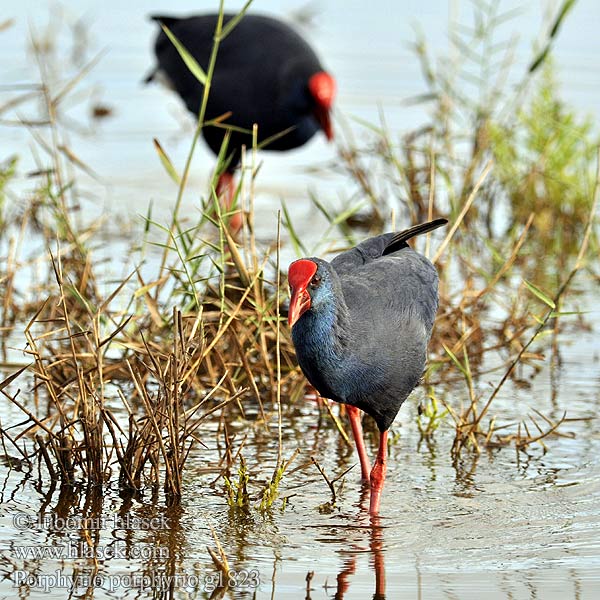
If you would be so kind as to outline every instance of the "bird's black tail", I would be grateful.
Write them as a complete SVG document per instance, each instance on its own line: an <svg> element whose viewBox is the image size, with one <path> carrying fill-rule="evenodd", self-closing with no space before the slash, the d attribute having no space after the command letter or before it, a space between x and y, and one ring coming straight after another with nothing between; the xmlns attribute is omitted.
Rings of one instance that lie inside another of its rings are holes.
<svg viewBox="0 0 600 600"><path fill-rule="evenodd" d="M161 15L150 15L150 19L160 24L164 24L167 27L171 28L172 25L180 20L180 17L167 16Z"/></svg>
<svg viewBox="0 0 600 600"><path fill-rule="evenodd" d="M448 223L447 219L440 218L432 221L416 225L412 227L397 233L386 246L382 254L383 255L387 255L403 248L408 247L407 241L413 237L436 229Z"/></svg>
<svg viewBox="0 0 600 600"><path fill-rule="evenodd" d="M149 19L156 22L159 26L163 25L172 30L174 24L181 20L181 18L177 17L162 15L150 15ZM147 84L153 81L157 73L158 69L154 68L143 80L143 84Z"/></svg>

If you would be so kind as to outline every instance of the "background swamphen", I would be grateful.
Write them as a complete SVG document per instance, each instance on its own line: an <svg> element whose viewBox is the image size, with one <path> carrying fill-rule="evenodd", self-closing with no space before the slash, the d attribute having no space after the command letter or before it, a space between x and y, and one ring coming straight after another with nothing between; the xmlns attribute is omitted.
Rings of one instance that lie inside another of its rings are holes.
<svg viewBox="0 0 600 600"><path fill-rule="evenodd" d="M322 396L346 404L360 460L362 477L370 483L370 514L377 514L385 478L387 455L387 432L402 404L420 380L425 366L426 350L438 305L438 278L436 269L429 260L409 247L406 240L446 224L448 220L439 219L396 233L389 233L368 239L352 249L337 256L330 262L317 258L300 259L290 265L288 274L291 296L288 318L299 363L306 377ZM374 418L381 433L378 453L372 472L364 444L359 409Z"/></svg>
<svg viewBox="0 0 600 600"><path fill-rule="evenodd" d="M230 206L234 198L233 172L240 160L242 144L252 148L252 129L254 124L258 124L258 144L274 137L265 147L272 150L284 151L303 145L321 128L330 141L333 133L330 115L335 93L335 82L332 76L325 72L313 50L291 27L273 18L259 15L245 15L219 47L204 120L210 120L231 112L224 124L247 130L248 134L232 129L228 147L230 161L225 172L219 177L216 194L224 198L226 208ZM179 94L191 112L198 117L203 95L203 86L190 71L163 30L156 38L155 49L158 65L148 77L147 82L156 78L163 80ZM168 28L206 72L208 67L218 15L210 14L185 18L153 15L152 19ZM213 152L218 155L226 132L223 127L203 127L203 136ZM224 24L235 15L225 14Z"/></svg>

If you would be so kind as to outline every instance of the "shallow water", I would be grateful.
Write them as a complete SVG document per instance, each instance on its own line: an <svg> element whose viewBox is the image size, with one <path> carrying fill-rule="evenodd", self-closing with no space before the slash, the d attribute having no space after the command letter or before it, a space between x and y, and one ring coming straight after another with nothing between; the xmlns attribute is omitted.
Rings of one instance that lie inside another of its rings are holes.
<svg viewBox="0 0 600 600"><path fill-rule="evenodd" d="M392 432L400 434L392 448L380 519L365 517L356 467L347 474L335 508L327 513L318 508L331 498L327 486L312 464L293 472L313 455L332 478L357 462L354 454L312 401L300 401L283 415L284 458L301 449L280 487L288 506L263 515L253 508L246 513L227 508L222 479L215 483L223 443L213 430L202 433L207 449L197 448L187 471L182 507L170 510L149 496L123 499L115 489L101 492L53 490L1 463L0 494L0 596L15 597L14 581L25 578L19 598L64 598L72 576L79 576L78 595L85 595L85 575L97 574L93 598L170 597L169 589L152 594L136 576L178 576L175 598L209 598L218 574L205 547L217 548L210 527L215 531L238 578L230 593L233 598L441 598L596 598L600 590L600 427L597 418L600 401L600 351L596 334L600 321L595 302L597 283L585 281L592 332L564 332L560 367L544 367L526 390L507 385L493 406L504 423L527 417L534 408L557 421L567 409L569 421L560 430L575 437L551 437L546 454L538 446L526 454L507 448L486 452L477 458L466 454L454 465L450 457L453 427L443 425L431 446L420 442L415 422L417 404L425 392L419 388L401 410ZM140 18L164 7L156 3L109 3L100 8L83 3L76 13L89 15L94 48L108 46L108 53L89 77L97 86L96 97L115 108L115 114L85 135L73 134L73 143L80 157L100 173L100 184L87 179L85 188L95 199L90 209L129 217L146 211L149 199L155 199L157 221L168 215L175 191L155 156L150 139L157 135L176 163L182 165L190 140L190 123L175 99L165 91L137 85L149 66L149 41L154 29ZM392 3L377 0L364 16L364 3L348 2L344 11L329 3L308 33L340 83L339 112L377 121L377 101L383 104L390 129L401 131L411 128L423 109L403 107L401 101L422 91L416 61L404 44L412 39L409 23L417 19L436 48L443 48L449 7L439 1ZM330 202L349 193L345 176L308 174L305 168L334 157L334 149L316 138L307 147L284 157L267 154L257 188L263 237L271 238L281 195L289 201L302 235L318 230L303 199L309 186ZM557 60L566 98L580 108L598 113L600 37L593 33L599 12L595 1L578 1L557 42ZM14 8L18 23L0 35L0 54L6 58L5 82L35 81L34 61L24 53L28 16L37 22L36 3L27 1ZM243 452L251 472L251 494L270 476L276 459L277 437L274 428L268 437L258 427L250 429ZM210 172L213 159L201 148L191 183L188 211ZM88 533L97 549L113 557L94 562L83 557L87 544L78 520L83 515L97 520ZM21 129L2 128L3 147L25 152L28 142ZM230 424L234 450L240 445L249 425L241 420ZM26 552L55 552L63 547L79 558L25 557ZM445 392L447 401L458 404L466 392L460 387ZM21 417L2 403L2 426ZM278 3L256 2L256 9L283 14ZM72 112L86 124L89 98ZM482 396L499 375L491 374L480 381ZM187 2L170 2L172 12L193 10ZM522 17L535 30L534 8ZM370 452L375 453L376 436L368 436ZM308 593L305 576L314 571Z"/></svg>
<svg viewBox="0 0 600 600"><path fill-rule="evenodd" d="M381 593L387 590L388 597L467 598L491 597L592 598L600 587L600 470L597 459L600 448L600 434L596 420L568 424L562 431L577 433L577 438L553 438L547 442L551 450L545 455L534 449L529 456L505 449L484 454L478 459L468 456L453 466L448 455L451 438L448 428L439 432L434 447L419 446L414 421L414 403L423 393L419 390L403 409L393 431L400 431L400 440L393 446L380 519L370 520L359 503L360 485L356 468L348 474L336 509L322 515L317 507L328 500L329 492L313 466L285 477L280 493L290 497L287 508L262 515L254 509L247 513L229 510L223 497L223 481L211 488L216 473L205 474L207 468L214 467L219 455L209 433L202 436L209 449L197 451L187 475L182 508L172 511L146 500L123 500L114 492L106 492L98 513L83 504L90 501L90 492L71 504L56 491L43 511L47 516L104 516L96 546L100 552L130 553L133 559L114 558L100 563L98 578L105 588L115 587L114 597L136 597L129 575L140 572L151 578L174 573L193 587L207 589L216 574L204 547L216 547L208 527L212 525L241 579L259 578L256 598L285 597L302 597L307 573L313 571L311 598L328 598L348 587L340 598L370 598L379 579ZM19 560L17 546L36 547L83 543L77 522L56 523L57 532L48 523L34 527L42 497L14 471L3 481L2 524L3 554L13 558L13 567L3 567L13 578L35 573L30 582L45 585L42 576L91 572L90 561ZM320 426L315 403L303 402L284 418L284 445L286 457L298 446L302 449L297 465L315 455L331 478L357 461L330 426ZM276 441L259 433L247 442L244 451L253 482L268 478L275 458ZM593 417L599 404L598 381L570 386L570 396L583 398L569 402L569 418ZM560 401L553 412L546 386L537 383L535 407L554 418L564 408ZM495 408L504 415L512 402L531 402L531 398L508 392ZM117 529L115 514L140 521L132 531ZM231 594L236 598L254 597L240 585ZM239 423L235 450L246 426ZM65 593L55 589L49 596L59 598ZM42 597L34 589L29 597ZM3 582L7 594L11 585Z"/></svg>

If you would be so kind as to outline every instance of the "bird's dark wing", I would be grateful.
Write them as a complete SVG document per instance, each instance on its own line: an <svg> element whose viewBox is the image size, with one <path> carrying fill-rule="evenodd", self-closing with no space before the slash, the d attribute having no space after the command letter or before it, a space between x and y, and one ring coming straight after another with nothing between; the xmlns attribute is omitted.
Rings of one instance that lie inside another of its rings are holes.
<svg viewBox="0 0 600 600"><path fill-rule="evenodd" d="M377 258L381 257L386 247L396 235L395 233L388 233L367 239L349 250L339 254L330 263L341 278L347 273L351 273L354 269L363 265Z"/></svg>
<svg viewBox="0 0 600 600"><path fill-rule="evenodd" d="M209 100L209 109L220 113L230 111L231 115L226 122L251 131L254 122L258 124L258 137L260 141L297 126L313 110L308 104L307 86L309 77L322 69L316 54L303 38L293 29L281 21L261 15L246 15L220 45ZM292 138L297 134L291 133L269 145L269 149L283 149L287 146L294 147ZM311 135L318 127L316 120Z"/></svg>
<svg viewBox="0 0 600 600"><path fill-rule="evenodd" d="M351 352L352 374L337 396L346 398L375 418L381 431L389 427L402 403L418 383L425 367L426 350L438 305L438 279L436 269L424 256L409 248L404 248L394 254L383 256L356 268L340 278L343 298L348 317L342 342Z"/></svg>
<svg viewBox="0 0 600 600"><path fill-rule="evenodd" d="M447 219L437 219L430 222L417 225L400 232L388 233L367 239L352 249L338 255L330 262L338 274L342 276L346 273L352 272L356 268L381 257L389 255L397 251L408 247L407 241L417 235L431 231L447 223Z"/></svg>
<svg viewBox="0 0 600 600"><path fill-rule="evenodd" d="M438 277L436 269L427 258L410 248L406 248L394 255L385 256L357 268L341 277L344 300L357 323L362 323L366 332L372 331L374 336L384 340L390 332L396 329L394 324L401 325L404 319L417 317L429 331L432 327L437 309L437 295Z"/></svg>

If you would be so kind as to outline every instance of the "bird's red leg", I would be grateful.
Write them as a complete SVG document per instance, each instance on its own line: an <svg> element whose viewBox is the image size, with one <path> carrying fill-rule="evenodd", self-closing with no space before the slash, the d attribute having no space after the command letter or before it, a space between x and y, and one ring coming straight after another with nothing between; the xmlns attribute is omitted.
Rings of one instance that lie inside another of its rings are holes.
<svg viewBox="0 0 600 600"><path fill-rule="evenodd" d="M366 450L364 442L361 420L361 410L351 405L346 405L346 407L358 453L361 466L361 476L364 481L369 481L371 471L370 462Z"/></svg>
<svg viewBox="0 0 600 600"><path fill-rule="evenodd" d="M226 212L230 211L235 199L235 184L233 175L227 171L222 173L219 177L216 188L216 192L220 202L221 206ZM229 230L234 238L241 228L242 226L242 218L241 211L237 211L229 217Z"/></svg>
<svg viewBox="0 0 600 600"><path fill-rule="evenodd" d="M379 448L376 460L370 476L370 483L371 489L369 513L372 515L378 514L379 510L380 500L385 480L387 465L387 439L388 431L380 432L380 437Z"/></svg>

